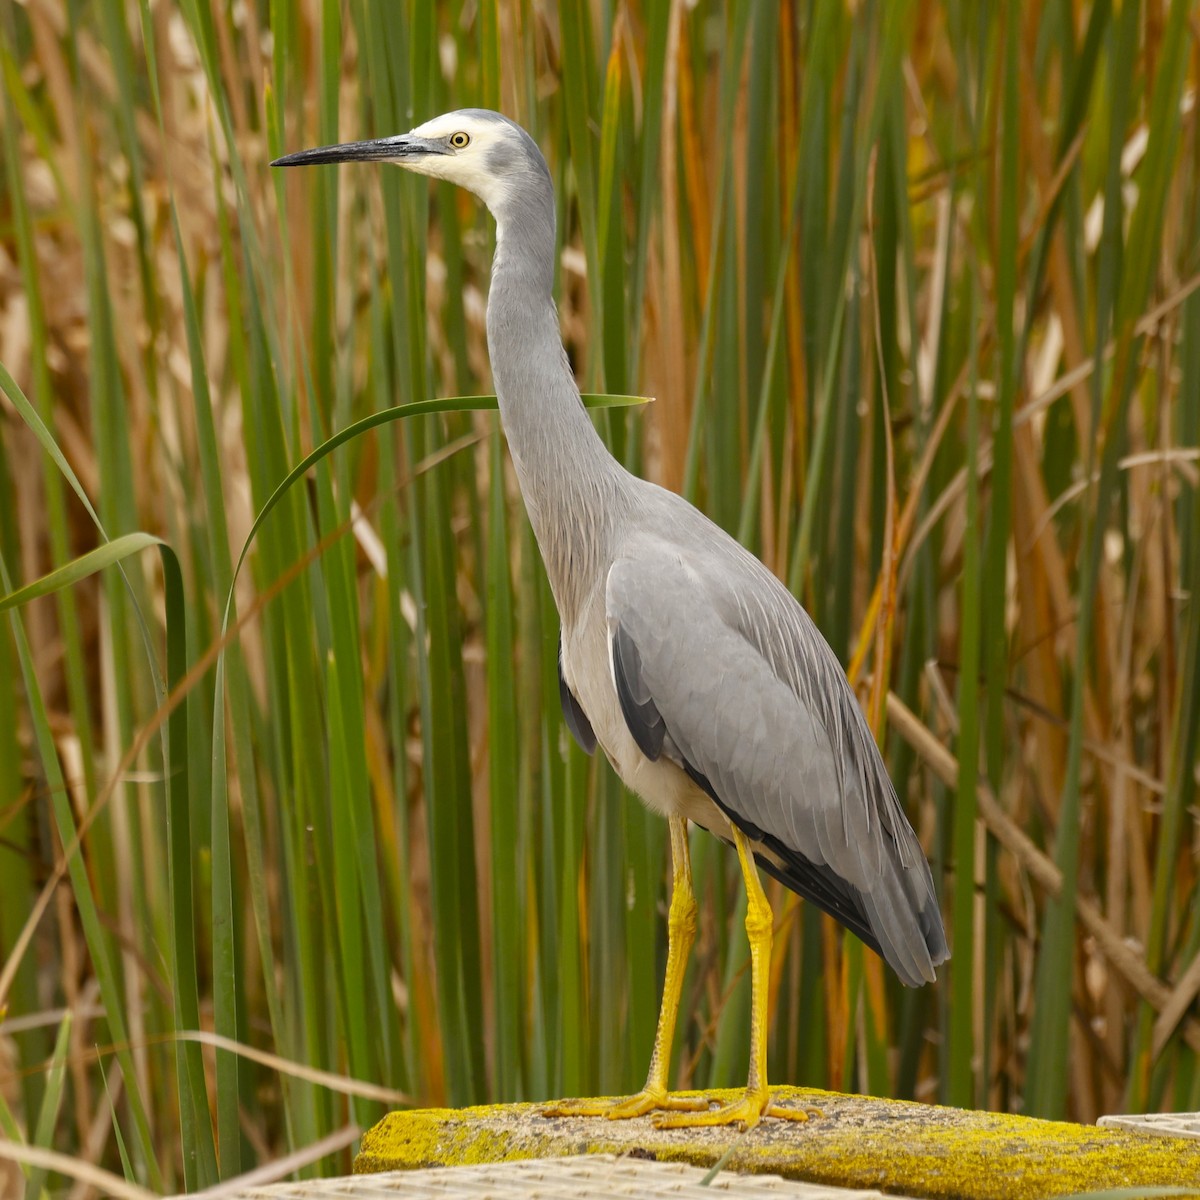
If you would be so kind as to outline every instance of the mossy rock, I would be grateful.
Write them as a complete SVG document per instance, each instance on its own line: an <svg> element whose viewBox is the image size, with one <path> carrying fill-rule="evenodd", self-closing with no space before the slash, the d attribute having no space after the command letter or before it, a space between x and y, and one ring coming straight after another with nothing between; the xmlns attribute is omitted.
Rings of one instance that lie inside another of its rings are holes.
<svg viewBox="0 0 1200 1200"><path fill-rule="evenodd" d="M822 1115L803 1124L770 1119L744 1134L729 1128L656 1130L648 1118L616 1122L598 1118L547 1118L537 1103L393 1112L363 1137L355 1172L465 1165L585 1153L624 1154L709 1167L733 1149L725 1167L733 1171L773 1173L792 1179L858 1188L875 1188L908 1196L965 1200L1031 1200L1106 1189L1155 1186L1193 1187L1200 1198L1200 1142L1013 1116L792 1088L779 1088L775 1099L787 1105L819 1107ZM714 1099L733 1098L737 1092L712 1092Z"/></svg>

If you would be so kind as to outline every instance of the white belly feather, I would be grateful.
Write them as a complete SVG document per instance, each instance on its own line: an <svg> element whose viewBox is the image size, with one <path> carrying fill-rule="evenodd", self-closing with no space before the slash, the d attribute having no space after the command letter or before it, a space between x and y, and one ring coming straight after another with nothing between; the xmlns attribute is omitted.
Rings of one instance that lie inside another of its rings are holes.
<svg viewBox="0 0 1200 1200"><path fill-rule="evenodd" d="M720 810L681 768L664 756L651 761L637 745L624 720L612 675L603 594L585 605L573 629L563 628L562 661L563 676L590 722L596 738L620 778L648 807L664 816L679 815L721 836L727 836L728 824Z"/></svg>

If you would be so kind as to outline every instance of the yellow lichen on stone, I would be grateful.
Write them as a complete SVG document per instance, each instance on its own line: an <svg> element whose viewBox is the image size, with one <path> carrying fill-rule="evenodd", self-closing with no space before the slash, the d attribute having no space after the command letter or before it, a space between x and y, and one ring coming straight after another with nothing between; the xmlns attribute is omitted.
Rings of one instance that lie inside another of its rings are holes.
<svg viewBox="0 0 1200 1200"><path fill-rule="evenodd" d="M656 1130L647 1118L616 1122L598 1118L545 1118L536 1104L498 1105L458 1110L438 1109L392 1113L364 1136L355 1168L359 1172L473 1164L583 1153L623 1153L708 1167L733 1147L727 1169L775 1173L794 1179L957 1200L1031 1200L1109 1188L1162 1185L1193 1187L1200 1198L1200 1142L1153 1137L1087 1126L783 1087L775 1094L779 1103L818 1106L824 1115L805 1124L768 1120L746 1134L727 1128Z"/></svg>

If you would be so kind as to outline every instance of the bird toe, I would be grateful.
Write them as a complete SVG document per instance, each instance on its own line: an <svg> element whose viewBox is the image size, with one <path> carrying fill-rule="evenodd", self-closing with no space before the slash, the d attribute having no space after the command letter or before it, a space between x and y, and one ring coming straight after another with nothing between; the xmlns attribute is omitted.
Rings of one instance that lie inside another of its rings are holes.
<svg viewBox="0 0 1200 1200"><path fill-rule="evenodd" d="M664 1089L646 1088L639 1092L621 1099L571 1099L559 1101L540 1110L542 1117L601 1117L611 1120L626 1120L657 1112L703 1113L709 1109L711 1103L706 1096L671 1094Z"/></svg>

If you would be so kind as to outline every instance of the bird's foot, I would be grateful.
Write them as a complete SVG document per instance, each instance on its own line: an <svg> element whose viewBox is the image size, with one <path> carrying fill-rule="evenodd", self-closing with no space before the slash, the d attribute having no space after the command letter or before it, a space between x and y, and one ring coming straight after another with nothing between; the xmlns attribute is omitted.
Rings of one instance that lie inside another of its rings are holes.
<svg viewBox="0 0 1200 1200"><path fill-rule="evenodd" d="M823 1115L819 1109L807 1106L792 1108L772 1103L769 1091L765 1089L748 1090L740 1099L716 1109L704 1112L685 1112L674 1115L664 1115L653 1117L653 1123L657 1129L738 1124L745 1130L752 1128L764 1117L772 1117L785 1120L804 1121Z"/></svg>
<svg viewBox="0 0 1200 1200"><path fill-rule="evenodd" d="M639 1092L623 1099L563 1100L542 1109L540 1114L545 1117L603 1117L613 1120L629 1119L658 1111L703 1114L709 1109L709 1100L703 1096L672 1095L664 1089L644 1088Z"/></svg>

